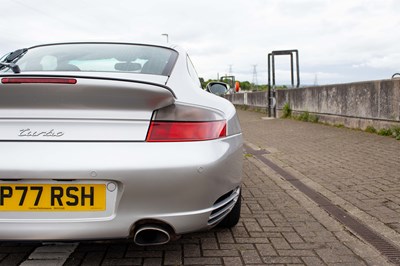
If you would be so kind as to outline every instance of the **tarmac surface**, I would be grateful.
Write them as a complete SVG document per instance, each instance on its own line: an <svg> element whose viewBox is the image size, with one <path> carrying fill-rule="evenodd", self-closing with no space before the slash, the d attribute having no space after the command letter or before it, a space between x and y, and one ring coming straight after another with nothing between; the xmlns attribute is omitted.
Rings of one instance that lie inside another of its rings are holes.
<svg viewBox="0 0 400 266"><path fill-rule="evenodd" d="M338 208L357 221L361 227L365 227L374 232L385 242L399 249L400 245L400 141L390 138L353 130L286 119L261 119L265 114L238 110L245 141L244 162L244 177L242 189L242 214L238 225L232 230L217 228L210 231L185 235L179 240L160 246L140 248L129 241L105 241L74 243L28 243L0 242L0 265L222 265L385 265L400 264L376 249L369 241L328 213L324 207L292 184L299 183L316 193L333 207ZM285 172L289 174L289 179L284 177Z"/></svg>

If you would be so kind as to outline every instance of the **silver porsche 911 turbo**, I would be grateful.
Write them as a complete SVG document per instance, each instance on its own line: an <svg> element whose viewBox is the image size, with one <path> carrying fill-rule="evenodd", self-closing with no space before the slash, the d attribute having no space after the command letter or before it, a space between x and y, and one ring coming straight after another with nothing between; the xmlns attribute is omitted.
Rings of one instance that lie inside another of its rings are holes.
<svg viewBox="0 0 400 266"><path fill-rule="evenodd" d="M242 170L242 135L235 109L231 103L202 89L196 72L186 52L179 47L120 43L62 43L37 46L12 52L2 57L0 63L0 240L77 240L131 238L139 245L163 244L186 233L212 228L218 224L227 227L236 226L240 215L240 189Z"/></svg>

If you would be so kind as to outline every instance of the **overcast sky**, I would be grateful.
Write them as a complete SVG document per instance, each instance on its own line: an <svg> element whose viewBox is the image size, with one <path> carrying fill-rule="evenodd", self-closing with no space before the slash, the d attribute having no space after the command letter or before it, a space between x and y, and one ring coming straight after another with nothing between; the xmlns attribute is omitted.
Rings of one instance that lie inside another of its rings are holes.
<svg viewBox="0 0 400 266"><path fill-rule="evenodd" d="M144 1L120 0L0 0L2 23L0 23L0 55L19 48L46 43L70 41L105 41L166 43L166 37L160 34L168 33L170 42L183 46L189 53L200 76L208 79L227 74L231 64L232 73L240 80L253 81L253 65L256 65L258 85L267 82L267 54L274 50L299 49L301 84L325 84L390 78L395 72L400 72L400 4L398 0L196 0L148 0ZM284 84L289 83L289 56L279 56L277 60L277 83Z"/></svg>

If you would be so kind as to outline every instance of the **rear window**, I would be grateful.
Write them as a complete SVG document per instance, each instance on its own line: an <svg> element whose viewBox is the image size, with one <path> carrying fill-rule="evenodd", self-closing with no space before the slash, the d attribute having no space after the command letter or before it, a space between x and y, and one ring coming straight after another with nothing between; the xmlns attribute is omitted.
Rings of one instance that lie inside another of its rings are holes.
<svg viewBox="0 0 400 266"><path fill-rule="evenodd" d="M177 56L177 52L171 49L153 46L125 44L84 43L86 44L63 44L39 46L31 48L16 62L19 66L22 72L27 71L73 71L96 72L126 72L148 74L169 76L175 63Z"/></svg>

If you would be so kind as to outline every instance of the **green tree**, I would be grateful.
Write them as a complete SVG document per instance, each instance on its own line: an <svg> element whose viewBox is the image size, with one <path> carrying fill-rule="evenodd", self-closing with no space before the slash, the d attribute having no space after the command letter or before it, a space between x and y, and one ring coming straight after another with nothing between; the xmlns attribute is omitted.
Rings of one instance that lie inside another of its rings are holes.
<svg viewBox="0 0 400 266"><path fill-rule="evenodd" d="M251 83L248 81L241 81L240 83L240 87L242 91L250 91L252 86L251 87Z"/></svg>

